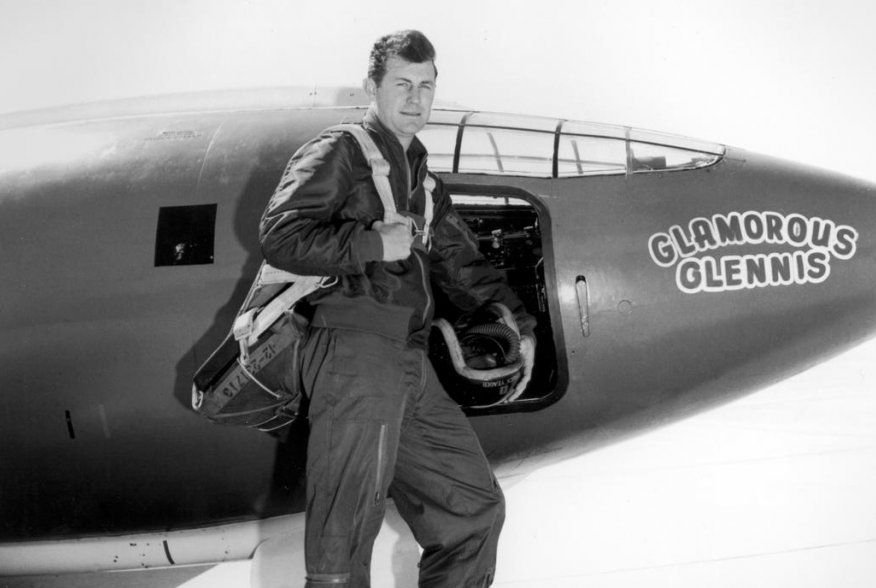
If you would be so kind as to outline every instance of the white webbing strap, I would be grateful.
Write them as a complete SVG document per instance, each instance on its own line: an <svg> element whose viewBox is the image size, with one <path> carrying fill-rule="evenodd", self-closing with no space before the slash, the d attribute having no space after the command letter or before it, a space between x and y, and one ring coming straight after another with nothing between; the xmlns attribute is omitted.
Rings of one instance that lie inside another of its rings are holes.
<svg viewBox="0 0 876 588"><path fill-rule="evenodd" d="M266 285L290 282L294 282L302 278L301 276L272 266L264 262L257 277L257 283L259 286Z"/></svg>
<svg viewBox="0 0 876 588"><path fill-rule="evenodd" d="M411 218L398 213L393 196L389 179L390 166L369 134L363 127L355 124L340 124L330 127L325 131L342 131L350 133L357 141L372 170L372 177L384 208L384 222L406 224L413 230L418 230ZM433 218L433 210L434 206L432 195L436 185L434 179L427 174L423 184L425 192L425 203L424 210L425 226L421 232L423 245L428 249L430 244L430 225Z"/></svg>
<svg viewBox="0 0 876 588"><path fill-rule="evenodd" d="M244 345L251 345L255 344L259 336L265 332L283 313L287 311L300 299L321 287L330 278L325 276L299 276L285 272L294 280L288 288L263 307L251 309L241 314L235 319L232 329L235 340L240 341L242 350ZM276 269L264 264L266 268Z"/></svg>
<svg viewBox="0 0 876 588"><path fill-rule="evenodd" d="M433 219L434 210L434 206L432 194L436 186L435 180L427 173L423 183L425 194L424 222L423 239L423 243L428 251L430 247L431 236L430 231L431 223Z"/></svg>
<svg viewBox="0 0 876 588"><path fill-rule="evenodd" d="M386 160L373 140L364 128L355 124L340 124L330 127L325 131L344 131L349 133L356 139L372 170L372 177L376 187L385 211L384 222L398 222L395 217L397 211L389 181L390 164Z"/></svg>

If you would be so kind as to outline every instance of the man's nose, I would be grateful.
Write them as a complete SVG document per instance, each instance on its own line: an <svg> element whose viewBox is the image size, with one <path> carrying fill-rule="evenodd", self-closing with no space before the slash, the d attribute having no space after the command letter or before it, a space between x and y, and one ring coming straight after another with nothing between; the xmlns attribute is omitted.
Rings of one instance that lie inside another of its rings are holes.
<svg viewBox="0 0 876 588"><path fill-rule="evenodd" d="M422 90L417 87L413 87L408 93L408 102L413 103L418 105L421 100L421 96Z"/></svg>

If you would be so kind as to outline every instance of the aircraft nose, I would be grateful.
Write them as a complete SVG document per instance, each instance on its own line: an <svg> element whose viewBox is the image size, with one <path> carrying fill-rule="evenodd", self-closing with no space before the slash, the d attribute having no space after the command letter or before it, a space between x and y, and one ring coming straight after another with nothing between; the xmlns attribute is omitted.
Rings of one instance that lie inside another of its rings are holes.
<svg viewBox="0 0 876 588"><path fill-rule="evenodd" d="M652 264L646 288L659 293L644 320L656 337L643 339L634 359L644 372L686 391L688 402L706 401L762 387L837 354L875 335L876 325L876 184L815 168L729 148L723 161L700 176L679 177L670 199L662 187L657 196L667 195L668 205L660 211L661 218L647 244ZM628 382L630 376L611 386L634 388L639 382ZM652 392L654 405L673 392Z"/></svg>
<svg viewBox="0 0 876 588"><path fill-rule="evenodd" d="M738 156L730 149L728 165L738 203L732 208L710 217L715 242L704 245L711 248L705 256L699 253L690 256L699 260L694 272L694 262L681 261L678 272L679 286L725 295L743 319L763 317L762 327L774 327L763 334L776 350L783 349L790 354L796 345L813 361L822 355L832 355L873 335L876 327L876 184L820 169L748 153ZM692 221L687 232L693 247L699 249L706 230Z"/></svg>

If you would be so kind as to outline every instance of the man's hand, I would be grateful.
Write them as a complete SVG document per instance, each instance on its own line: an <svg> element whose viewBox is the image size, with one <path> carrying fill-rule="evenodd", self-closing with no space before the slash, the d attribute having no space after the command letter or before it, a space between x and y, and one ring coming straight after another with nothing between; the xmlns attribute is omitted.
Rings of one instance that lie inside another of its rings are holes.
<svg viewBox="0 0 876 588"><path fill-rule="evenodd" d="M380 234L383 244L383 262L399 261L406 259L411 255L411 249L414 238L410 225L401 223L391 223L387 224L382 221L375 221L371 228Z"/></svg>
<svg viewBox="0 0 876 588"><path fill-rule="evenodd" d="M505 399L505 402L512 402L522 395L531 379L533 369L535 360L535 347L536 343L534 337L525 336L521 338L520 347L520 354L524 363L523 374L514 391L510 396Z"/></svg>

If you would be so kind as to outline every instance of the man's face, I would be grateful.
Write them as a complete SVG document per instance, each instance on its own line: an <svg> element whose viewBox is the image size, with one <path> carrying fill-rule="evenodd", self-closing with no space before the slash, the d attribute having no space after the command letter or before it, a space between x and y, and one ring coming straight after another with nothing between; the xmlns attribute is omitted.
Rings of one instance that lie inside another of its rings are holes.
<svg viewBox="0 0 876 588"><path fill-rule="evenodd" d="M421 63L412 63L398 57L389 57L386 63L386 73L379 87L370 78L366 82L366 90L381 122L395 134L405 148L409 145L413 136L425 126L430 114L434 96L436 71L432 61Z"/></svg>

